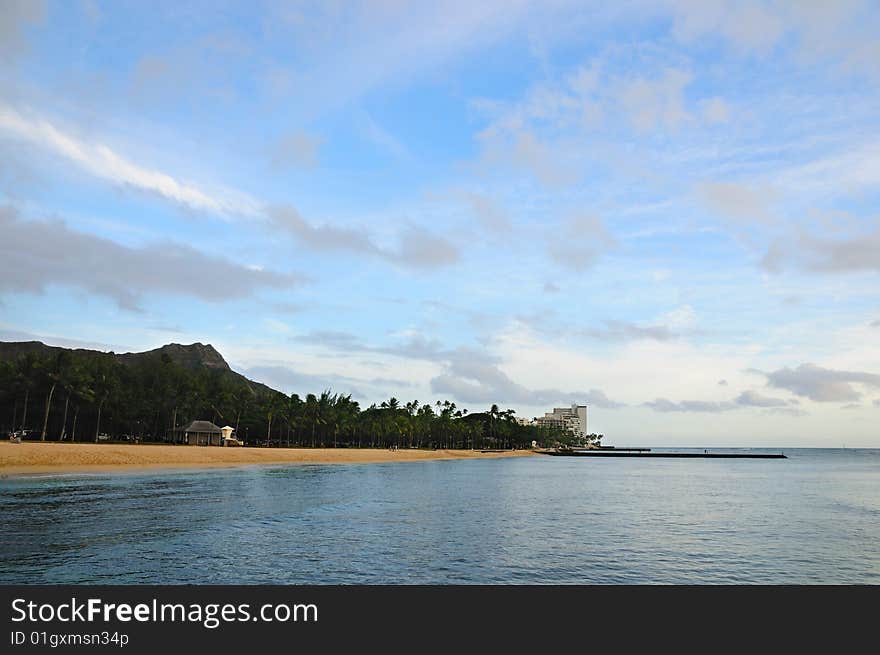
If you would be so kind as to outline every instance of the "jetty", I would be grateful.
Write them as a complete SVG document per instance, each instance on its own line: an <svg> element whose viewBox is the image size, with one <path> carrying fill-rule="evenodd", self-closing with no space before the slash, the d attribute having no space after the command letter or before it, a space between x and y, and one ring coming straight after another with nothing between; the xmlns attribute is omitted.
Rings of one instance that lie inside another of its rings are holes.
<svg viewBox="0 0 880 655"><path fill-rule="evenodd" d="M618 449L612 450L603 449L569 450L560 449L539 451L543 454L553 456L576 457L593 457L600 458L623 457L658 458L682 458L747 459L788 459L784 453L711 453L707 451L701 452L649 452Z"/></svg>
<svg viewBox="0 0 880 655"><path fill-rule="evenodd" d="M605 446L596 446L596 447L585 449L572 449L575 450L598 450L607 451L630 452L650 452L652 448L638 447L627 447Z"/></svg>

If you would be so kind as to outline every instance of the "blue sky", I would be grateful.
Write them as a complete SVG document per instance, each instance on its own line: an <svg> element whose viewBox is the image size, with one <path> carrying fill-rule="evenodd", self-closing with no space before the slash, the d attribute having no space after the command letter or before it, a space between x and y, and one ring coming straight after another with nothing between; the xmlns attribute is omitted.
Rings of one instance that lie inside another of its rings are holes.
<svg viewBox="0 0 880 655"><path fill-rule="evenodd" d="M622 444L880 446L880 41L880 12L875 2L797 2L646 0L616 3L545 2L48 2L0 0L0 258L0 340L32 339L126 351L197 341L214 344L236 370L288 392L348 391L365 406L386 398L453 401L474 411L496 402L528 418L570 401L590 404L590 429Z"/></svg>

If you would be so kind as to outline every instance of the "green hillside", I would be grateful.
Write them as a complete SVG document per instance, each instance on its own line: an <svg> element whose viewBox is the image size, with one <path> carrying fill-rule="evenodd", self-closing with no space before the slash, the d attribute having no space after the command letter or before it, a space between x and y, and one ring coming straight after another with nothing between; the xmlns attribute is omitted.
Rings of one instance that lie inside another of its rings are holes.
<svg viewBox="0 0 880 655"><path fill-rule="evenodd" d="M235 427L237 436L249 445L331 447L501 448L528 447L534 440L542 444L571 443L570 434L516 423L512 410L501 411L495 404L486 412L471 414L448 401L421 404L417 401L402 403L394 398L363 410L350 396L329 391L288 396L231 370L221 354L209 344L169 344L148 352L120 354L83 349L70 349L33 342L0 342L0 429L3 434L24 430L29 432L24 438L51 441L93 441L120 440L146 442L173 442L180 429L196 419Z"/></svg>

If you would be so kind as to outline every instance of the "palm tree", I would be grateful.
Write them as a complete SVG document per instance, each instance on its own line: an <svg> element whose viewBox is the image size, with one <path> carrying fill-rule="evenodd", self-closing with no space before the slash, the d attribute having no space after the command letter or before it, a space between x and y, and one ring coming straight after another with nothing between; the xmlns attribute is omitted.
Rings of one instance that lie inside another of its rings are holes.
<svg viewBox="0 0 880 655"><path fill-rule="evenodd" d="M41 363L38 357L32 353L27 353L19 358L16 364L15 378L18 387L24 389L24 405L20 430L26 429L27 423L27 415L29 400L29 393L35 382L35 374L39 369Z"/></svg>
<svg viewBox="0 0 880 655"><path fill-rule="evenodd" d="M497 447L497 423L500 413L499 408L497 404L492 404L488 413L489 419L490 435L490 439L492 439L493 445Z"/></svg>
<svg viewBox="0 0 880 655"><path fill-rule="evenodd" d="M314 448L316 444L315 441L316 429L318 421L317 397L313 394L309 393L306 398L304 410L304 419L307 425L311 427L311 446Z"/></svg>
<svg viewBox="0 0 880 655"><path fill-rule="evenodd" d="M294 441L296 441L296 428L300 420L303 409L303 403L298 394L294 393L287 399L285 410L285 416L288 428L288 436L287 445L290 446L290 436L291 428L293 431Z"/></svg>
<svg viewBox="0 0 880 655"><path fill-rule="evenodd" d="M244 384L234 391L231 397L231 401L235 409L236 413L235 433L237 438L239 434L240 420L243 412L247 411L248 404L253 401L256 394L252 387L248 384Z"/></svg>
<svg viewBox="0 0 880 655"><path fill-rule="evenodd" d="M46 439L48 420L53 396L57 385L65 376L65 372L69 365L69 354L65 350L60 350L57 354L45 361L41 367L41 371L50 384L49 391L47 395L40 441L45 441Z"/></svg>
<svg viewBox="0 0 880 655"><path fill-rule="evenodd" d="M117 383L118 378L116 368L112 365L116 362L102 357L96 360L92 367L91 385L91 389L95 399L98 403L95 435L94 439L97 443L100 432L102 411L107 400L110 396Z"/></svg>
<svg viewBox="0 0 880 655"><path fill-rule="evenodd" d="M64 410L61 428L59 435L59 442L67 437L67 423L68 411L71 397L82 393L85 383L85 375L80 363L71 358L62 369L59 381L62 389L66 392Z"/></svg>
<svg viewBox="0 0 880 655"><path fill-rule="evenodd" d="M263 409L266 415L267 421L267 437L266 446L269 447L270 443L273 419L285 411L287 404L287 397L275 391L271 391L264 399Z"/></svg>

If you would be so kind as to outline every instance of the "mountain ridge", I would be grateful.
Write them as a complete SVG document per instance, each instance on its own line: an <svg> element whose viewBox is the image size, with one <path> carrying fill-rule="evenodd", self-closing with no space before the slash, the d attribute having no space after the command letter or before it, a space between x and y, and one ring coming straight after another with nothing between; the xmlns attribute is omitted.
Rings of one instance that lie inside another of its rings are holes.
<svg viewBox="0 0 880 655"><path fill-rule="evenodd" d="M120 353L83 348L69 348L62 346L53 346L37 340L31 341L0 341L0 360L14 360L26 354L46 354L64 351L98 355L111 355L124 364L130 364L147 358L166 355L174 362L187 368L194 369L201 366L223 370L232 370L221 354L210 344L195 342L191 344L170 343L147 351Z"/></svg>
<svg viewBox="0 0 880 655"><path fill-rule="evenodd" d="M111 356L124 366L136 366L147 362L152 359L166 357L172 362L191 371L206 369L222 372L239 382L244 382L256 391L276 391L266 384L252 380L232 369L218 350L209 343L196 342L189 344L170 343L148 351L119 353L85 348L72 348L48 345L41 341L0 341L0 361L14 361L23 356L30 354L40 357L50 356L62 352L74 353L87 358Z"/></svg>

